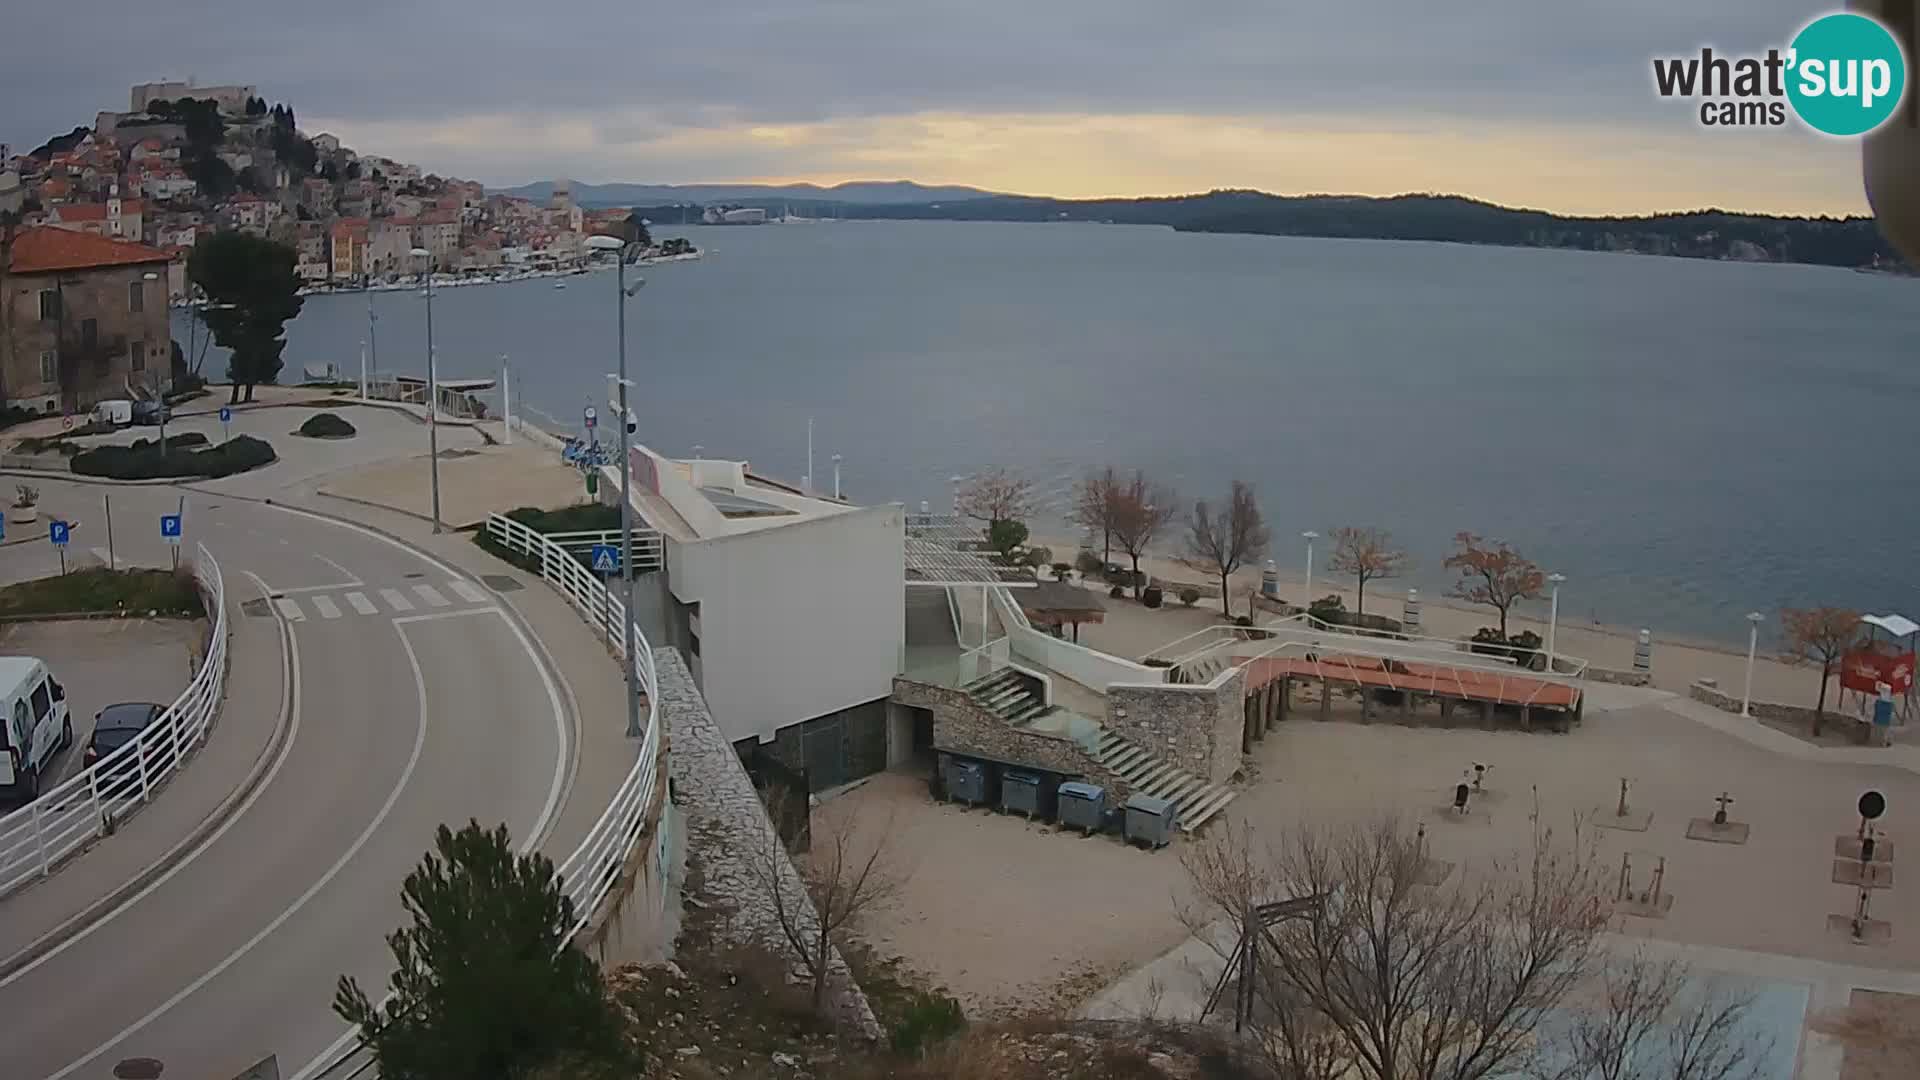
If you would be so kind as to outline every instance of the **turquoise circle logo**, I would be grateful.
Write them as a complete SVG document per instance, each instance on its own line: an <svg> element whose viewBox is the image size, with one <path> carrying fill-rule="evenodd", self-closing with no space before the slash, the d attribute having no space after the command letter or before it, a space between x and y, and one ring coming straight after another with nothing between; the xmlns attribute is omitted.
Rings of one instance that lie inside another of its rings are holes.
<svg viewBox="0 0 1920 1080"><path fill-rule="evenodd" d="M1788 60L1790 71L1786 95L1800 120L1826 135L1849 137L1870 133L1889 119L1900 105L1907 88L1907 60L1897 39L1877 20L1855 13L1833 13L1810 22L1791 42Z"/></svg>

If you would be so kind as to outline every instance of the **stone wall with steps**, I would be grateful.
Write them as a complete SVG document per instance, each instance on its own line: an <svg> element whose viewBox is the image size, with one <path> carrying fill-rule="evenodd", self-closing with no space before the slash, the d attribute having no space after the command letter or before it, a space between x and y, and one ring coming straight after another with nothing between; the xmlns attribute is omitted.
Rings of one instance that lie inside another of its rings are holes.
<svg viewBox="0 0 1920 1080"><path fill-rule="evenodd" d="M1024 763L1059 773L1073 775L1107 788L1111 797L1123 800L1128 787L1123 779L1106 768L1078 743L1064 736L1018 728L981 706L966 691L895 677L893 701L928 710L933 714L934 743L937 748L1007 762Z"/></svg>
<svg viewBox="0 0 1920 1080"><path fill-rule="evenodd" d="M1245 722L1244 669L1235 667L1205 684L1109 685L1107 727L1157 758L1214 784L1225 784L1240 770Z"/></svg>

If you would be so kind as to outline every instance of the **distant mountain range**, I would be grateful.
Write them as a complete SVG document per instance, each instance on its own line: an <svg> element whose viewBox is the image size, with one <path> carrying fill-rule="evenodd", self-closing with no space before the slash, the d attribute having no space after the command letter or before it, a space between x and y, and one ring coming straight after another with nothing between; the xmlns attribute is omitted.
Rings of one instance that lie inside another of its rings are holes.
<svg viewBox="0 0 1920 1080"><path fill-rule="evenodd" d="M584 207L747 201L794 200L870 205L904 205L988 197L999 193L963 186L930 186L902 180L846 182L828 187L807 183L780 185L754 184L706 184L672 185L621 183L593 184L570 181L573 200ZM497 193L544 202L551 197L555 182L542 181L502 190Z"/></svg>
<svg viewBox="0 0 1920 1080"><path fill-rule="evenodd" d="M1279 195L1249 190L1222 190L1183 196L1097 199L1067 199L999 194L965 186L928 186L904 181L814 185L702 185L574 184L574 198L586 206L630 206L654 221L670 223L685 218L687 204L745 205L780 212L854 219L1080 222L1163 225L1182 231L1448 242L1576 249L1729 260L1806 263L1911 273L1880 235L1871 217L1787 217L1709 209L1648 215L1572 216L1500 205L1455 195L1413 194L1384 197L1342 195ZM553 184L538 182L506 192L540 201L550 197Z"/></svg>

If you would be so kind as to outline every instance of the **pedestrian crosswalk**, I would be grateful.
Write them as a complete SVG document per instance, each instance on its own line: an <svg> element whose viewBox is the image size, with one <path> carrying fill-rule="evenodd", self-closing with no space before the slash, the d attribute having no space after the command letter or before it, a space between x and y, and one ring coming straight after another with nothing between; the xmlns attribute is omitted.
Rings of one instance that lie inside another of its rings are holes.
<svg viewBox="0 0 1920 1080"><path fill-rule="evenodd" d="M446 581L444 588L458 599L452 599L435 584L413 583L406 592L394 586L341 591L337 595L324 592L309 592L302 595L281 595L274 597L272 603L282 617L291 622L303 622L315 617L323 621L360 616L382 616L428 610L450 609L458 605L492 603L492 597L480 587L461 578Z"/></svg>

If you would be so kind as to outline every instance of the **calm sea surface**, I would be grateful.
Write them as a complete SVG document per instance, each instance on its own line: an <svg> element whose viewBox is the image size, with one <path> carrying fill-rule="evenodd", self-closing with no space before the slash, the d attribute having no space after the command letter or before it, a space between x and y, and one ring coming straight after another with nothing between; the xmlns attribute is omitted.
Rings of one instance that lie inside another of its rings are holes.
<svg viewBox="0 0 1920 1080"><path fill-rule="evenodd" d="M1142 466L1186 496L1218 496L1235 476L1255 482L1286 568L1303 562L1297 532L1353 524L1389 527L1419 560L1408 584L1439 586L1451 535L1463 528L1505 538L1570 579L1562 594L1567 615L1744 642L1746 610L1829 603L1919 616L1920 282L1838 270L1451 245L1181 234L1151 227L851 222L831 225L669 229L712 251L705 261L653 268L629 311L629 361L640 382L641 438L667 453L743 457L768 474L796 480L805 470L807 417L814 418L818 483L830 484L830 454L843 454L846 491L860 501L949 502L949 477L995 463L1019 466L1059 503L1087 465ZM603 395L614 355L614 282L601 275L440 291L433 302L442 377L492 376L504 352L516 368L516 396L567 427ZM312 298L289 331L288 376L329 361L356 373L367 308L360 296ZM424 371L424 304L415 292L375 294L379 370Z"/></svg>

